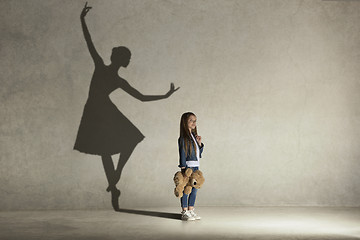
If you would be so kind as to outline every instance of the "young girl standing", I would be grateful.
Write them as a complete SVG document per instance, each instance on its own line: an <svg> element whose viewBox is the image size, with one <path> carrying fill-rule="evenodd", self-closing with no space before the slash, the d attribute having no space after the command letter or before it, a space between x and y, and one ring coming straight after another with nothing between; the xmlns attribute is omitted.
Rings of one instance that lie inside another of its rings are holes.
<svg viewBox="0 0 360 240"><path fill-rule="evenodd" d="M191 112L187 112L182 115L180 122L180 136L178 140L179 154L179 160L180 164L178 165L183 173L184 173L187 168L190 168L194 171L199 170L200 160L204 145L201 141L201 136L197 136L196 118L195 114ZM197 189L193 187L191 193L188 195L184 193L180 200L181 205L182 209L182 214L181 219L186 221L200 219L201 217L197 215L194 211L194 207L197 191Z"/></svg>

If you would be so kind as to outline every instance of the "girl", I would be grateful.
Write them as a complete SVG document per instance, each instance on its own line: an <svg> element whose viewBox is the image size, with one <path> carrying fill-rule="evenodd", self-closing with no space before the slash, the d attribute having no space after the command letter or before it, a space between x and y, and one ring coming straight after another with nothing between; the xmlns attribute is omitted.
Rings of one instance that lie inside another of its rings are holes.
<svg viewBox="0 0 360 240"><path fill-rule="evenodd" d="M180 123L180 136L178 140L179 154L180 158L179 159L180 164L178 165L181 169L182 172L185 172L186 168L190 168L194 171L199 170L199 163L203 149L204 145L201 141L201 136L197 136L196 118L195 114L191 112L187 112L182 115ZM194 206L197 192L197 188L192 188L192 192L188 195L184 193L180 200L181 205L182 209L182 214L181 219L186 221L191 220L200 219L201 217L197 215L194 211Z"/></svg>

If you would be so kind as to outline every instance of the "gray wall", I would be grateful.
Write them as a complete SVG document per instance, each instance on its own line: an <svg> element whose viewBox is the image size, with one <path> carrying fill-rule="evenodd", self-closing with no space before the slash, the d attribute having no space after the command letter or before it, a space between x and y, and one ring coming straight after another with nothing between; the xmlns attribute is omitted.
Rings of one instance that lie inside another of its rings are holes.
<svg viewBox="0 0 360 240"><path fill-rule="evenodd" d="M186 111L193 111L198 117L198 131L205 145L201 166L206 178L205 186L198 192L197 205L332 206L360 206L360 125L360 67L360 1L224 1L202 0L172 1L115 0L88 2L93 7L85 18L97 49L108 65L112 46L125 45L133 52L130 65L118 73L143 94L165 94L173 81L180 88L169 99L151 102L140 102L119 89L111 94L111 98L118 107L141 131L146 137L137 147L126 166L118 186L122 192L120 207L169 206L180 206L173 193L172 175L177 171L178 157L177 143L180 115ZM72 150L94 67L82 34L79 16L85 1L13 1L0 2L1 20L1 91L1 123L0 210L37 209L73 209L110 208L110 194L105 191L107 184L100 156L88 155ZM116 164L119 155L113 155Z"/></svg>

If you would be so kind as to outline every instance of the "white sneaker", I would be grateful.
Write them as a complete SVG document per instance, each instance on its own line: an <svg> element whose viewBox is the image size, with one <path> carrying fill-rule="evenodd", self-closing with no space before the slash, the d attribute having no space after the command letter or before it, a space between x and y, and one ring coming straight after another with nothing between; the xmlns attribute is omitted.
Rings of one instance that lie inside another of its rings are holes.
<svg viewBox="0 0 360 240"><path fill-rule="evenodd" d="M194 219L199 220L202 218L194 212L194 209L191 210L189 210L190 213Z"/></svg>
<svg viewBox="0 0 360 240"><path fill-rule="evenodd" d="M182 213L181 220L187 221L190 221L195 220L195 219L190 212L190 211L185 210L187 211L183 211L182 210L181 215Z"/></svg>

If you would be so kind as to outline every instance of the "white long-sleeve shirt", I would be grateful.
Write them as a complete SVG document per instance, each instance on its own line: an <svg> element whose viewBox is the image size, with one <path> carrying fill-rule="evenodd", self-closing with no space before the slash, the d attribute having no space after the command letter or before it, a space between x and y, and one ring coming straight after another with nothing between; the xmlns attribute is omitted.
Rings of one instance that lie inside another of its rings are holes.
<svg viewBox="0 0 360 240"><path fill-rule="evenodd" d="M192 137L194 141L194 143L196 147L196 153L197 161L186 161L186 165L189 167L199 167L200 165L200 150L196 140L193 135L194 134L190 134Z"/></svg>

